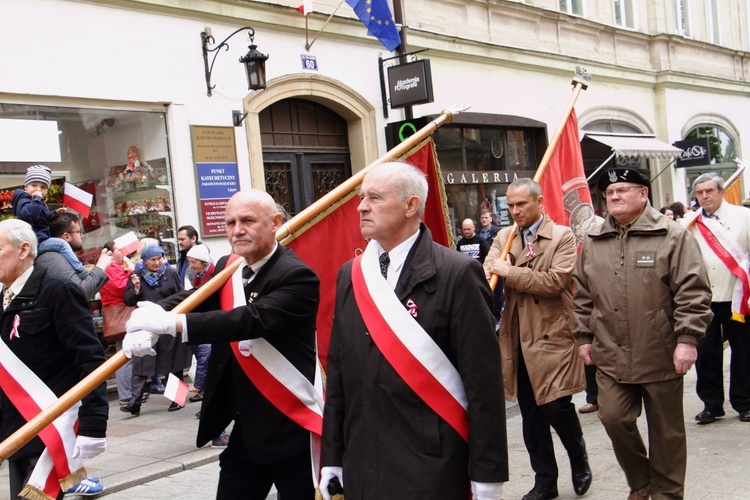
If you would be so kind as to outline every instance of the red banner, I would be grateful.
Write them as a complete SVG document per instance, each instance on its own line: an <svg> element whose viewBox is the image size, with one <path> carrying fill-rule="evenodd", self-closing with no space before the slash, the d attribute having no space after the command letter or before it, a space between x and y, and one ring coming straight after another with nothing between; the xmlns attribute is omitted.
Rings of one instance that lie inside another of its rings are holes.
<svg viewBox="0 0 750 500"><path fill-rule="evenodd" d="M572 227L579 244L596 219L592 205L591 196L584 170L576 114L572 111L540 183L544 200L544 211L555 223Z"/></svg>
<svg viewBox="0 0 750 500"><path fill-rule="evenodd" d="M304 262L316 272L320 279L320 299L317 324L318 355L325 370L327 366L327 356L334 309L336 280L339 268L343 264L363 251L367 243L361 236L358 210L359 198L357 189L345 197L292 236L292 240L285 241L285 245L294 250ZM404 159L427 174L429 191L423 220L430 229L436 242L448 246L451 241L447 224L445 196L438 164L434 151L434 144L430 138L405 155Z"/></svg>

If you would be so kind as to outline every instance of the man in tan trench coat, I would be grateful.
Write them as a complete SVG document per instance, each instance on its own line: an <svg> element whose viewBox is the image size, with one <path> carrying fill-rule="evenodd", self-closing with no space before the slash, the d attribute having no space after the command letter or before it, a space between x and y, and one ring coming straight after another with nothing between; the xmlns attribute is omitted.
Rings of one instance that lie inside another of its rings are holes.
<svg viewBox="0 0 750 500"><path fill-rule="evenodd" d="M557 225L542 213L543 203L540 186L531 179L522 178L511 183L507 192L507 201L510 213L520 230L512 243L509 261L498 259L510 234L509 228L502 231L496 238L484 264L485 272L496 274L504 279L506 304L500 325L500 342L506 399L518 399L523 421L523 435L535 476L534 488L524 496L523 500L543 500L557 497L558 468L556 463L550 426L554 427L570 458L575 494L582 495L589 489L592 479L580 423L571 399L573 394L585 389L583 362L578 358L576 344L572 332L572 301L571 278L576 259L576 240L570 228Z"/></svg>

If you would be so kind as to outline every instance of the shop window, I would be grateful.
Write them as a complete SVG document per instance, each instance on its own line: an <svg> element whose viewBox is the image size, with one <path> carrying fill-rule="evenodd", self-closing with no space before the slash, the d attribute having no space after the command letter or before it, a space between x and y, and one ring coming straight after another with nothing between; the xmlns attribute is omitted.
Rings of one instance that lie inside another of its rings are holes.
<svg viewBox="0 0 750 500"><path fill-rule="evenodd" d="M443 126L433 134L436 150L444 178L450 218L456 237L460 237L460 230L463 220L469 218L478 224L481 210L486 209L492 213L494 225L507 226L513 222L509 215L505 195L509 183L519 177L532 177L540 159L537 155L538 151L544 152L543 129L534 127L492 126L454 126Z"/></svg>
<svg viewBox="0 0 750 500"><path fill-rule="evenodd" d="M63 183L68 182L93 195L91 214L81 221L86 234L80 258L85 263L93 263L106 242L132 231L140 238L151 237L159 240L169 260L175 262L175 227L167 132L164 112L157 112L25 105L0 103L0 126L18 123L26 125L32 122L43 122L57 131L57 145L52 140L51 149L58 148L51 154L33 146L36 136L33 128L19 127L25 130L33 130L17 138L19 143L29 143L30 147L18 147L11 158L0 148L0 199L3 205L1 217L12 217L10 198L15 188L22 187L27 167L34 164L46 164L53 172L53 185L47 202L54 208L61 206ZM42 130L48 127L39 127L39 140L44 140Z"/></svg>

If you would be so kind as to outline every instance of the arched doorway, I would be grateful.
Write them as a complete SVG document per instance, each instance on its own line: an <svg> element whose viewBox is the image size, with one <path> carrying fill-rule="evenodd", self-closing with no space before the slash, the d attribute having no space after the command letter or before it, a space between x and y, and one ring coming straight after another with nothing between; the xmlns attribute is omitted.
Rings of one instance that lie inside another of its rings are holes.
<svg viewBox="0 0 750 500"><path fill-rule="evenodd" d="M330 191L351 175L350 155L348 141L347 122L338 114L321 104L303 99L291 98L276 102L259 113L259 119L266 190L292 217Z"/></svg>

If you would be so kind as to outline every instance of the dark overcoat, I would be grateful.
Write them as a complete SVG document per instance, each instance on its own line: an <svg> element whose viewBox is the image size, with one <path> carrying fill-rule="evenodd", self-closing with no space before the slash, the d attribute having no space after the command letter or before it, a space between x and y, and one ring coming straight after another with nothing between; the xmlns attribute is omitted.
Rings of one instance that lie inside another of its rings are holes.
<svg viewBox="0 0 750 500"><path fill-rule="evenodd" d="M406 259L395 292L402 304L410 300L417 304L416 319L460 373L468 400L469 444L409 388L385 359L368 334L354 298L351 280L351 261L339 271L333 329L328 361L327 385L323 440L323 465L343 465L345 497L356 499L414 498L435 500L469 498L469 480L481 482L503 482L508 480L507 441L500 354L494 333L493 296L478 261L433 242L429 229L422 225L420 235Z"/></svg>
<svg viewBox="0 0 750 500"><path fill-rule="evenodd" d="M35 267L22 290L12 301L0 317L0 336L14 354L28 367L59 397L104 362L105 358L102 345L96 335L87 301L80 287L68 280L49 274L42 268ZM102 383L82 400L82 405L79 409L79 434L91 437L105 437L109 408L106 395L106 384ZM0 429L0 437L3 441L26 422L4 393L0 394L2 422ZM39 456L44 448L42 441L37 437L11 456L9 460ZM20 320L17 337L10 339L11 330L16 315Z"/></svg>

